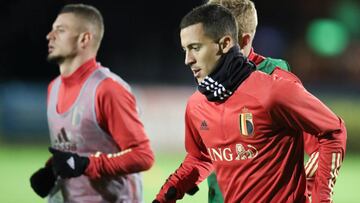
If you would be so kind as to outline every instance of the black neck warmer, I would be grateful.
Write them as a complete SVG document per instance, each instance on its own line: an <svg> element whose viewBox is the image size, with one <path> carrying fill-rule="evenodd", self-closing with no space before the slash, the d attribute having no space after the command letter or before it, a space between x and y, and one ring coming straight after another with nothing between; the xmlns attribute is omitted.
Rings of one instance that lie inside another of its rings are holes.
<svg viewBox="0 0 360 203"><path fill-rule="evenodd" d="M207 97L208 101L223 102L227 100L239 86L256 68L255 64L249 60L241 54L238 44L229 50L229 52L221 56L215 69L210 75L206 76L202 82L198 84L198 90Z"/></svg>

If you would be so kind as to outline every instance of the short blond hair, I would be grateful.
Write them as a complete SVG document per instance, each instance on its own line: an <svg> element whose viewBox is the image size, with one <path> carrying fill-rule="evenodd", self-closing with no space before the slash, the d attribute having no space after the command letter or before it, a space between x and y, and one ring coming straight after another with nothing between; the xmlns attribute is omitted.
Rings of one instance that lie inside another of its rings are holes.
<svg viewBox="0 0 360 203"><path fill-rule="evenodd" d="M94 46L96 50L98 50L100 46L104 33L104 24L102 15L98 9L91 5L81 4L67 4L69 5L65 5L60 11L59 14L67 13L71 13L82 20L83 20L92 27L92 32L94 36Z"/></svg>
<svg viewBox="0 0 360 203"><path fill-rule="evenodd" d="M207 4L217 4L225 7L230 10L233 15L235 16L238 26L238 34L240 40L241 36L245 33L251 34L253 38L254 36L256 31L257 23L258 25L257 12L254 3L250 0L209 0Z"/></svg>

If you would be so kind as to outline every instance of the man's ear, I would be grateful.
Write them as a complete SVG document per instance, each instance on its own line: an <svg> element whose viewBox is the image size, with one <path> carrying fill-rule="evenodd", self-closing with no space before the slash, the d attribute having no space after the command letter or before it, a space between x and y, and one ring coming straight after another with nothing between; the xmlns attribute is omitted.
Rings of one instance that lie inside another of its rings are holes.
<svg viewBox="0 0 360 203"><path fill-rule="evenodd" d="M239 37L238 41L241 49L243 49L248 45L251 43L251 35L247 33L243 33L241 37Z"/></svg>
<svg viewBox="0 0 360 203"><path fill-rule="evenodd" d="M79 35L79 40L80 46L81 48L85 48L89 46L90 46L91 42L93 38L93 35L89 32L84 32Z"/></svg>
<svg viewBox="0 0 360 203"><path fill-rule="evenodd" d="M227 53L234 44L234 40L228 35L226 35L219 40L219 45L221 53Z"/></svg>

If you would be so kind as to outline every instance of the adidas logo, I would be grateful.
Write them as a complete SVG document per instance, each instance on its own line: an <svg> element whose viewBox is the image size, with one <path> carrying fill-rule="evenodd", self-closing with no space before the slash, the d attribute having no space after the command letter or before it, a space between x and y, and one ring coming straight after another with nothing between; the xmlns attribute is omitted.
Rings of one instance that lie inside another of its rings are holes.
<svg viewBox="0 0 360 203"><path fill-rule="evenodd" d="M67 134L64 128L61 128L60 133L57 134L57 140L55 140L55 142L60 143L70 142L67 136Z"/></svg>
<svg viewBox="0 0 360 203"><path fill-rule="evenodd" d="M76 143L72 143L70 139L69 140L69 136L71 137L66 131L64 128L61 128L59 133L57 134L53 144L53 147L66 151L76 151L77 148Z"/></svg>
<svg viewBox="0 0 360 203"><path fill-rule="evenodd" d="M209 130L206 120L204 120L201 122L200 129L201 130Z"/></svg>

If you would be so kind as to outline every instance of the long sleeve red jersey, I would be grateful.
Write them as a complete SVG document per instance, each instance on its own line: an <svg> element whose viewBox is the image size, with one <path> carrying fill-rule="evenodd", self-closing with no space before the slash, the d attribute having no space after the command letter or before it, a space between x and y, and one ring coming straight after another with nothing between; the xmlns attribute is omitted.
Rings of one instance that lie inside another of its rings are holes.
<svg viewBox="0 0 360 203"><path fill-rule="evenodd" d="M313 202L331 202L331 197L336 177L345 153L346 131L343 121L315 97L305 90L303 86L297 82L280 77L275 74L270 76L256 70L243 82L229 99L222 103L210 102L199 92L194 93L188 101L185 118L186 122L185 143L187 155L181 166L169 178L157 197L159 201L164 201L163 195L167 188L171 186L178 188L177 198L181 198L183 194L197 183L202 181L214 168L225 202L306 202L305 192L304 147L302 132L304 131L317 137L319 141L319 160L313 195Z"/></svg>
<svg viewBox="0 0 360 203"><path fill-rule="evenodd" d="M306 192L308 196L311 196L312 190L314 183L316 173L318 166L319 141L317 137L309 134L305 132L303 132L304 143L304 147L305 151L309 158L305 166L306 177L307 187ZM273 59L268 57L266 58L256 53L252 48L248 57L253 62L257 65L257 69L269 74L275 74L286 79L292 80L301 83L301 82L296 76L289 72L280 70L280 68L290 71L290 66L284 61L280 59ZM276 64L279 68L276 68L275 66Z"/></svg>
<svg viewBox="0 0 360 203"><path fill-rule="evenodd" d="M100 83L96 91L95 102L96 119L100 127L111 136L113 140L121 151L121 155L117 154L116 155L103 153L93 154L95 156L90 156L90 163L85 172L86 175L92 179L104 176L110 176L133 173L145 170L150 168L154 161L154 156L148 139L145 133L144 128L140 120L139 120L134 96L120 84L108 77ZM57 109L58 113L66 112L73 104L76 100L85 81L98 67L94 58L86 62L68 77L61 76L62 81L60 86L58 98ZM48 91L48 96L53 85L54 80L49 86Z"/></svg>

